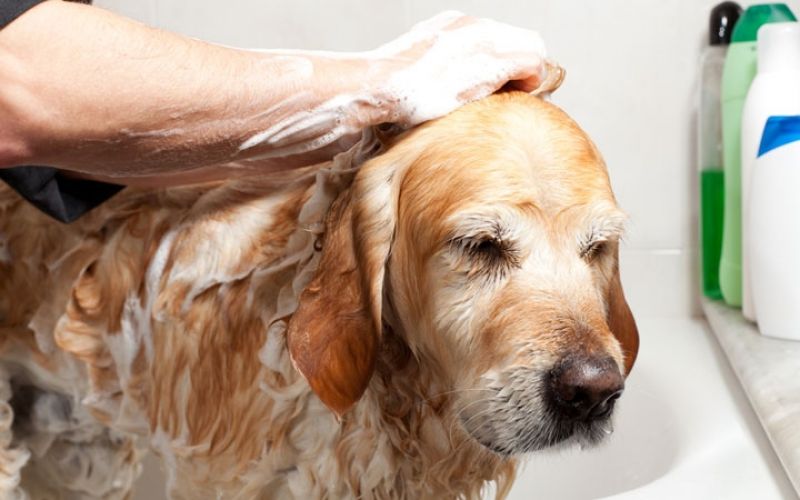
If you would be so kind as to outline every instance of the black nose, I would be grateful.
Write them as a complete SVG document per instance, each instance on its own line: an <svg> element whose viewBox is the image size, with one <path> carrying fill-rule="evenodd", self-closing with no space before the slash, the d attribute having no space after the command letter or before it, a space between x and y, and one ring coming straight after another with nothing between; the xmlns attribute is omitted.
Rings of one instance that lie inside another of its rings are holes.
<svg viewBox="0 0 800 500"><path fill-rule="evenodd" d="M616 363L609 357L598 358L594 357L575 357L571 356L565 358L550 372L549 389L549 399L556 412L562 417L577 420L595 420L607 417L613 409L614 404L621 394L624 388L624 380Z"/></svg>

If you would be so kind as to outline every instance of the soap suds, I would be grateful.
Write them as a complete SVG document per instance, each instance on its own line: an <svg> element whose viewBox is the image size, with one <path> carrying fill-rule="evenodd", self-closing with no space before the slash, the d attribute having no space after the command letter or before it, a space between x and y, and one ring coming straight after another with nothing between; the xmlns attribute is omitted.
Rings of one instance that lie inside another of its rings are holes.
<svg viewBox="0 0 800 500"><path fill-rule="evenodd" d="M502 25L489 20L483 20L451 29L446 29L436 34L434 42L421 58L405 70L400 71L391 78L389 84L389 94L404 106L410 124L417 124L446 114L468 101L488 95L497 88L486 87L487 82L499 82L513 78L521 65L521 61L509 56L523 56L518 52L522 46L527 48L525 61L530 64L532 54L538 54L540 61L540 81L544 80L546 50L543 40L536 32ZM460 14L456 12L446 12L428 22L420 24L397 42L407 45L423 43L432 29L439 29L453 22ZM462 94L454 94L452 89L466 89ZM504 36L496 36L501 29ZM499 54L507 57L498 58Z"/></svg>
<svg viewBox="0 0 800 500"><path fill-rule="evenodd" d="M258 147L268 148L266 152L257 152L254 160L299 154L322 148L349 134L357 133L365 125L357 119L360 109L384 110L384 121L398 123L404 127L409 127L443 116L469 101L484 97L497 90L498 86L511 79L520 77L520 69L538 65L538 75L523 75L544 81L546 76L545 58L546 50L542 38L535 32L509 26L486 19L470 19L455 11L448 11L415 26L406 34L372 51L348 54L314 51L270 51L300 67L304 57L369 61L367 82L387 82L377 87L335 96L310 109L290 110L292 102L275 110L277 114L286 114L280 121L246 139L239 147L240 153ZM313 75L313 62L306 60L310 71Z"/></svg>

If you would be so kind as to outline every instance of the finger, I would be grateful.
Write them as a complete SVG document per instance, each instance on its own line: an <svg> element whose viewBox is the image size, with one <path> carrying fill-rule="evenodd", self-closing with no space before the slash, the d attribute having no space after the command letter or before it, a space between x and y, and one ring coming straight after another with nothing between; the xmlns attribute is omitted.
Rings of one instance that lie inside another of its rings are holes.
<svg viewBox="0 0 800 500"><path fill-rule="evenodd" d="M519 63L517 69L509 74L502 86L502 90L517 90L529 93L534 91L540 87L546 76L546 70L540 59L527 57L523 63Z"/></svg>
<svg viewBox="0 0 800 500"><path fill-rule="evenodd" d="M515 90L530 93L534 92L540 87L541 79L537 76L529 76L529 77L511 80L501 87L500 91L510 91Z"/></svg>
<svg viewBox="0 0 800 500"><path fill-rule="evenodd" d="M560 87L566 75L565 70L555 62L549 59L545 59L545 68L546 74L544 78L536 89L529 91L536 95L552 93Z"/></svg>

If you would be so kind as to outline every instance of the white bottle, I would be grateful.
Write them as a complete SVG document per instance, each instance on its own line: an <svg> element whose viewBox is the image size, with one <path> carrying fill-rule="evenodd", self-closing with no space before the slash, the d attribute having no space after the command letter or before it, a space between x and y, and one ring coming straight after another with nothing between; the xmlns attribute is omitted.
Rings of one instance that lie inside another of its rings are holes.
<svg viewBox="0 0 800 500"><path fill-rule="evenodd" d="M742 114L741 143L742 207L747 207L749 201L751 173L767 118L774 115L793 115L800 114L800 23L794 22L764 24L759 30L757 36L757 74L748 92ZM742 314L753 322L757 319L757 310L752 302L750 282L753 277L750 268L746 242L749 238L750 224L746 210L742 212Z"/></svg>
<svg viewBox="0 0 800 500"><path fill-rule="evenodd" d="M744 210L749 213L751 225L749 234L744 246L749 247L752 297L758 314L758 322L761 333L767 336L796 340L800 340L800 195L800 115L770 117L766 124L757 158L751 173L750 205Z"/></svg>

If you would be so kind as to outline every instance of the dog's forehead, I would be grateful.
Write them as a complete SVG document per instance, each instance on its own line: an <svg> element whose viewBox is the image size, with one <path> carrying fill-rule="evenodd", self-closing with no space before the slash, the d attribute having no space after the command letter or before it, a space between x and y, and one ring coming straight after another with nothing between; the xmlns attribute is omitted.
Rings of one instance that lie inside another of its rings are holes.
<svg viewBox="0 0 800 500"><path fill-rule="evenodd" d="M537 98L522 94L498 96L467 106L434 124L427 130L425 146L405 177L403 193L415 207L433 210L443 217L469 206L494 205L533 207L546 213L558 213L569 207L587 206L599 201L612 205L614 201L604 163L591 140L566 114L556 107Z"/></svg>

